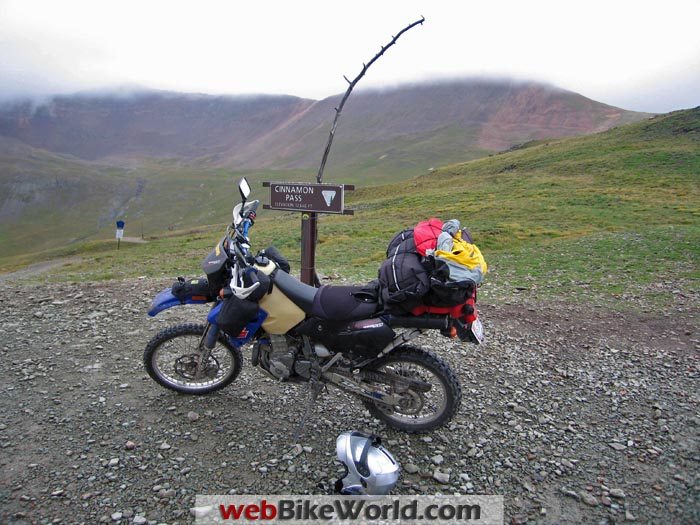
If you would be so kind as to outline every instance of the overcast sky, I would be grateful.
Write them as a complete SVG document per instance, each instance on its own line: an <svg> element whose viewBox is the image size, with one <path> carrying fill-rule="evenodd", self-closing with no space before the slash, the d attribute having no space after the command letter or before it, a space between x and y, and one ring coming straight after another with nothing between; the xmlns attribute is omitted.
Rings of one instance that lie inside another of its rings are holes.
<svg viewBox="0 0 700 525"><path fill-rule="evenodd" d="M634 110L660 112L700 105L700 0L590 0L578 2L561 0L412 1L207 0L0 0L0 97L62 93L121 85L134 85L167 90L221 94L265 93L288 94L318 99L345 91L344 74L351 78L401 28L424 15L426 22L404 35L394 47L374 65L359 87L394 85L406 82L479 75L544 81L606 103Z"/></svg>

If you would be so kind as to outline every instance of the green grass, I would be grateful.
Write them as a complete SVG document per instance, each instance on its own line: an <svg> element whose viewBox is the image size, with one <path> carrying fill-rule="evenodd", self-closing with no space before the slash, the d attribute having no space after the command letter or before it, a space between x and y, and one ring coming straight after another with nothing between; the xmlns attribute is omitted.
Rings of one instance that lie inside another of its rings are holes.
<svg viewBox="0 0 700 525"><path fill-rule="evenodd" d="M696 226L661 226L635 231L613 232L601 232L579 238L535 243L512 250L495 252L491 260L492 277L498 284L491 289L485 287L483 296L501 298L511 296L525 290L535 298L565 298L569 301L600 304L608 306L631 306L651 310L671 305L676 294L683 293L697 296L700 292L700 228Z"/></svg>
<svg viewBox="0 0 700 525"><path fill-rule="evenodd" d="M402 183L359 188L347 196L347 206L357 210L354 216L321 216L316 265L323 274L337 274L353 282L375 278L387 242L395 232L429 217L458 218L471 229L493 271L483 289L483 297L503 298L517 288L526 288L540 295L588 301L610 300L634 306L644 300L672 301L674 282L695 294L698 290L700 251L700 108L632 124L591 136L536 143L505 153L439 169ZM219 225L153 239L149 244L124 246L118 253L112 243L87 245L91 257L54 273L50 278L81 279L118 278L141 275L155 276L200 275L199 263L222 233L237 194L234 175L213 174L202 183L206 186L216 177L225 177L226 190L211 197L206 223ZM300 214L262 210L253 232L254 246L261 248L273 243L299 267ZM192 203L207 200L201 197L185 196L178 202L185 214ZM259 197L263 194L259 182L272 173L250 174ZM70 255L73 251L65 249L53 252L52 256Z"/></svg>

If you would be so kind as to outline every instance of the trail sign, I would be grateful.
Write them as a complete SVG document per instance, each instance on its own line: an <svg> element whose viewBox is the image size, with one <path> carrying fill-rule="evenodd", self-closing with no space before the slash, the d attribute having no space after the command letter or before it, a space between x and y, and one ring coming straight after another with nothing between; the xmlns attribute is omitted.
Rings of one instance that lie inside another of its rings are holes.
<svg viewBox="0 0 700 525"><path fill-rule="evenodd" d="M355 212L344 208L344 192L355 190L354 185L317 184L296 182L263 182L263 187L270 187L270 204L262 206L267 209L302 212L301 231L301 281L307 284L320 286L317 280L315 269L315 248L317 240L317 214L322 213L351 215Z"/></svg>
<svg viewBox="0 0 700 525"><path fill-rule="evenodd" d="M263 206L267 209L292 211L337 214L352 214L352 210L344 210L344 190L353 190L355 186L349 185L319 184L288 182L264 182L263 186L270 187L270 204Z"/></svg>
<svg viewBox="0 0 700 525"><path fill-rule="evenodd" d="M116 231L116 238L118 242L118 251L120 246L120 241L123 237L125 222L122 220L117 220L116 223L117 228Z"/></svg>

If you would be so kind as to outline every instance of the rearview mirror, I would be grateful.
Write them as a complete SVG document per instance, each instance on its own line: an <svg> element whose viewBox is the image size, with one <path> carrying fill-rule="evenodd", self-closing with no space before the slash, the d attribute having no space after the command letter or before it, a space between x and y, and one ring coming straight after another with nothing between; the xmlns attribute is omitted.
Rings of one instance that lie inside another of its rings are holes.
<svg viewBox="0 0 700 525"><path fill-rule="evenodd" d="M239 190L243 201L247 200L251 192L251 189L248 182L246 178L245 177L240 180L239 185Z"/></svg>

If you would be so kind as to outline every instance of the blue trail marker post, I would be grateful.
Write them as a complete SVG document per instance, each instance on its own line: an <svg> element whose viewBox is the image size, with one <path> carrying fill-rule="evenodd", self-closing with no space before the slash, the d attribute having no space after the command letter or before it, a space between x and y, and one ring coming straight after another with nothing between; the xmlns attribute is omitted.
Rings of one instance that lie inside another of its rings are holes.
<svg viewBox="0 0 700 525"><path fill-rule="evenodd" d="M120 241L123 237L125 222L122 220L117 220L116 223L117 228L116 231L116 238L118 242L118 251L120 246Z"/></svg>

